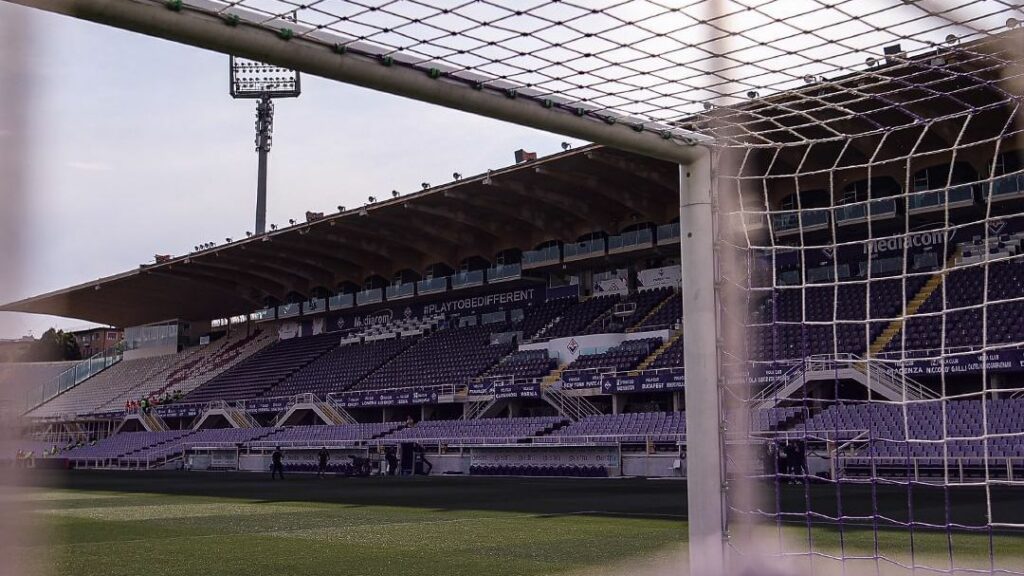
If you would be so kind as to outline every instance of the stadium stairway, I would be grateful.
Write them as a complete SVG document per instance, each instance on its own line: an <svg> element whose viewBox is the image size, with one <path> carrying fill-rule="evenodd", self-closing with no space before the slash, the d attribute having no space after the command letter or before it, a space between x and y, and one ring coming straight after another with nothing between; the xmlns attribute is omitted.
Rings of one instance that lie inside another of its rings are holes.
<svg viewBox="0 0 1024 576"><path fill-rule="evenodd" d="M560 380L565 370L568 368L569 364L565 363L566 364L561 364L544 378L541 382L541 387L544 388L552 385Z"/></svg>
<svg viewBox="0 0 1024 576"><path fill-rule="evenodd" d="M945 278L946 272L954 267L961 254L961 248L958 247L946 262L943 270L933 275L929 279L908 302L905 313L902 318L894 319L877 338L873 341L868 350L867 358L875 358L883 351L902 330L907 318L914 315L924 304L934 292L938 290Z"/></svg>
<svg viewBox="0 0 1024 576"><path fill-rule="evenodd" d="M681 338L683 334L683 330L679 330L664 342L646 358L638 364L634 371L639 372L647 369L656 361L658 357L671 347L675 342Z"/></svg>
<svg viewBox="0 0 1024 576"><path fill-rule="evenodd" d="M649 320L657 315L659 311L663 308L675 297L679 297L677 293L674 290L670 295L664 298L657 304L642 318L625 331L628 333L634 333L642 330L641 327Z"/></svg>

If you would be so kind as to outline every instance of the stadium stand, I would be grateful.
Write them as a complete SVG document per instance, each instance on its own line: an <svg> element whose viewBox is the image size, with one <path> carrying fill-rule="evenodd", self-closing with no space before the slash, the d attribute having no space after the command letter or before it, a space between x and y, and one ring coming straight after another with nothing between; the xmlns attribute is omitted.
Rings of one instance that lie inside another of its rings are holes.
<svg viewBox="0 0 1024 576"><path fill-rule="evenodd" d="M32 417L49 418L64 415L89 414L101 411L101 407L109 405L113 400L130 393L146 383L166 373L174 363L176 357L172 355L130 360L123 360L64 392L42 405L30 411L28 415ZM118 406L123 410L123 402Z"/></svg>
<svg viewBox="0 0 1024 576"><path fill-rule="evenodd" d="M490 344L490 335L496 327L492 325L442 329L419 339L402 353L355 385L352 389L376 390L441 385L462 385L484 373L512 350L513 343Z"/></svg>
<svg viewBox="0 0 1024 576"><path fill-rule="evenodd" d="M526 380L540 378L551 372L557 365L557 361L550 357L546 350L524 350L513 352L499 363L483 374L483 378L511 377L517 380Z"/></svg>
<svg viewBox="0 0 1024 576"><path fill-rule="evenodd" d="M645 442L649 440L661 442L674 442L681 439L685 434L685 414L680 412L647 412L646 413L606 414L587 417L554 431L550 434L536 440L543 443L576 440L596 441L601 439L628 442Z"/></svg>
<svg viewBox="0 0 1024 576"><path fill-rule="evenodd" d="M158 374L134 388L128 388L105 404L99 407L97 411L116 410L122 407L128 401L137 401L143 398L158 397L166 393L176 393L185 394L239 362L258 352L272 341L272 335L258 330L250 335L226 336L204 347L191 348L180 353L169 370Z"/></svg>
<svg viewBox="0 0 1024 576"><path fill-rule="evenodd" d="M616 295L605 295L603 296L596 296L574 305L565 310L558 321L544 333L543 337L551 339L578 335L584 333L588 327L602 315L610 310L619 299Z"/></svg>
<svg viewBox="0 0 1024 576"><path fill-rule="evenodd" d="M347 390L390 361L404 352L417 341L411 337L391 338L363 343L356 343L344 345L332 350L289 377L266 393L267 396L293 395L300 393L311 393L322 395Z"/></svg>
<svg viewBox="0 0 1024 576"><path fill-rule="evenodd" d="M214 400L236 400L257 397L319 358L338 344L338 336L333 334L320 335L278 341L264 349L261 353L247 359L200 386L185 397L188 402L204 402Z"/></svg>

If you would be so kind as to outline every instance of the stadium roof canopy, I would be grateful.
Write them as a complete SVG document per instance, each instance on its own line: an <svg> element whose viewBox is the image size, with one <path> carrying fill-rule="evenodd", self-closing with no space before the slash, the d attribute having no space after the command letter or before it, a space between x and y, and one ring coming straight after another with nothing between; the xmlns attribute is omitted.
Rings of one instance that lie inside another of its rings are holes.
<svg viewBox="0 0 1024 576"><path fill-rule="evenodd" d="M264 306L268 299L284 302L293 292L308 298L318 286L332 291L345 281L360 285L370 276L379 275L389 279L394 272L406 269L420 271L437 262L456 267L463 259L479 255L490 261L497 252L514 248L529 249L551 240L573 242L592 231L615 231L637 222L667 223L678 217L678 166L605 148L585 147L334 214L159 263L2 306L0 310L58 315L120 326L130 326L176 318L199 320L246 314Z"/></svg>
<svg viewBox="0 0 1024 576"><path fill-rule="evenodd" d="M593 231L615 232L636 222L667 223L678 217L678 168L674 163L593 145L574 150L303 223L62 290L1 306L0 310L50 314L121 326L135 325L174 318L205 319L248 313L270 301L285 302L292 293L307 297L317 288L332 290L346 281L360 286L366 278L411 269L419 272L435 262L454 266L473 255L489 259L503 249L529 249L551 240L572 242ZM897 151L922 144L931 150L948 150L1003 134L1008 118L1015 115L1023 69L1020 58L1020 30L985 37L960 47L939 47L907 59L897 55L866 70L795 90L754 99L739 106L714 108L679 121L689 130L713 136L718 141L771 152L778 177L793 173L810 157L806 147L836 142L858 142L843 154L844 162L860 166L877 157L873 145ZM978 118L961 129L932 129L971 115Z"/></svg>

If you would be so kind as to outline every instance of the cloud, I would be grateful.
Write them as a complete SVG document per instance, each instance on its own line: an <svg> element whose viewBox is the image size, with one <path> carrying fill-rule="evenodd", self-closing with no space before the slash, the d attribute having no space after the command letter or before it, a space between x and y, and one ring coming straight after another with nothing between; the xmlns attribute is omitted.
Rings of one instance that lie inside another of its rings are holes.
<svg viewBox="0 0 1024 576"><path fill-rule="evenodd" d="M113 167L107 164L100 162L92 162L75 160L67 163L67 167L76 170L95 172L104 172L113 170Z"/></svg>

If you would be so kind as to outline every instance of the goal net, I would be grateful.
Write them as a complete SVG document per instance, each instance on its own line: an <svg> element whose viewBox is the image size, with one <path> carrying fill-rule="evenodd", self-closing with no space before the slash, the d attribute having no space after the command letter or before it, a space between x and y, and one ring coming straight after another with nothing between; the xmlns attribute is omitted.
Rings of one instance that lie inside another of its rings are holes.
<svg viewBox="0 0 1024 576"><path fill-rule="evenodd" d="M1013 29L968 40L954 35L916 54L895 46L857 72L797 91L805 98L747 107L725 113L758 115L775 128L754 133L730 132L738 144L724 149L718 195L722 220L723 366L728 377L726 443L735 486L730 492L730 547L741 567L764 554L780 557L780 566L805 573L902 574L1022 573L1021 535L1024 468L1024 168L1020 126L1021 36Z"/></svg>

